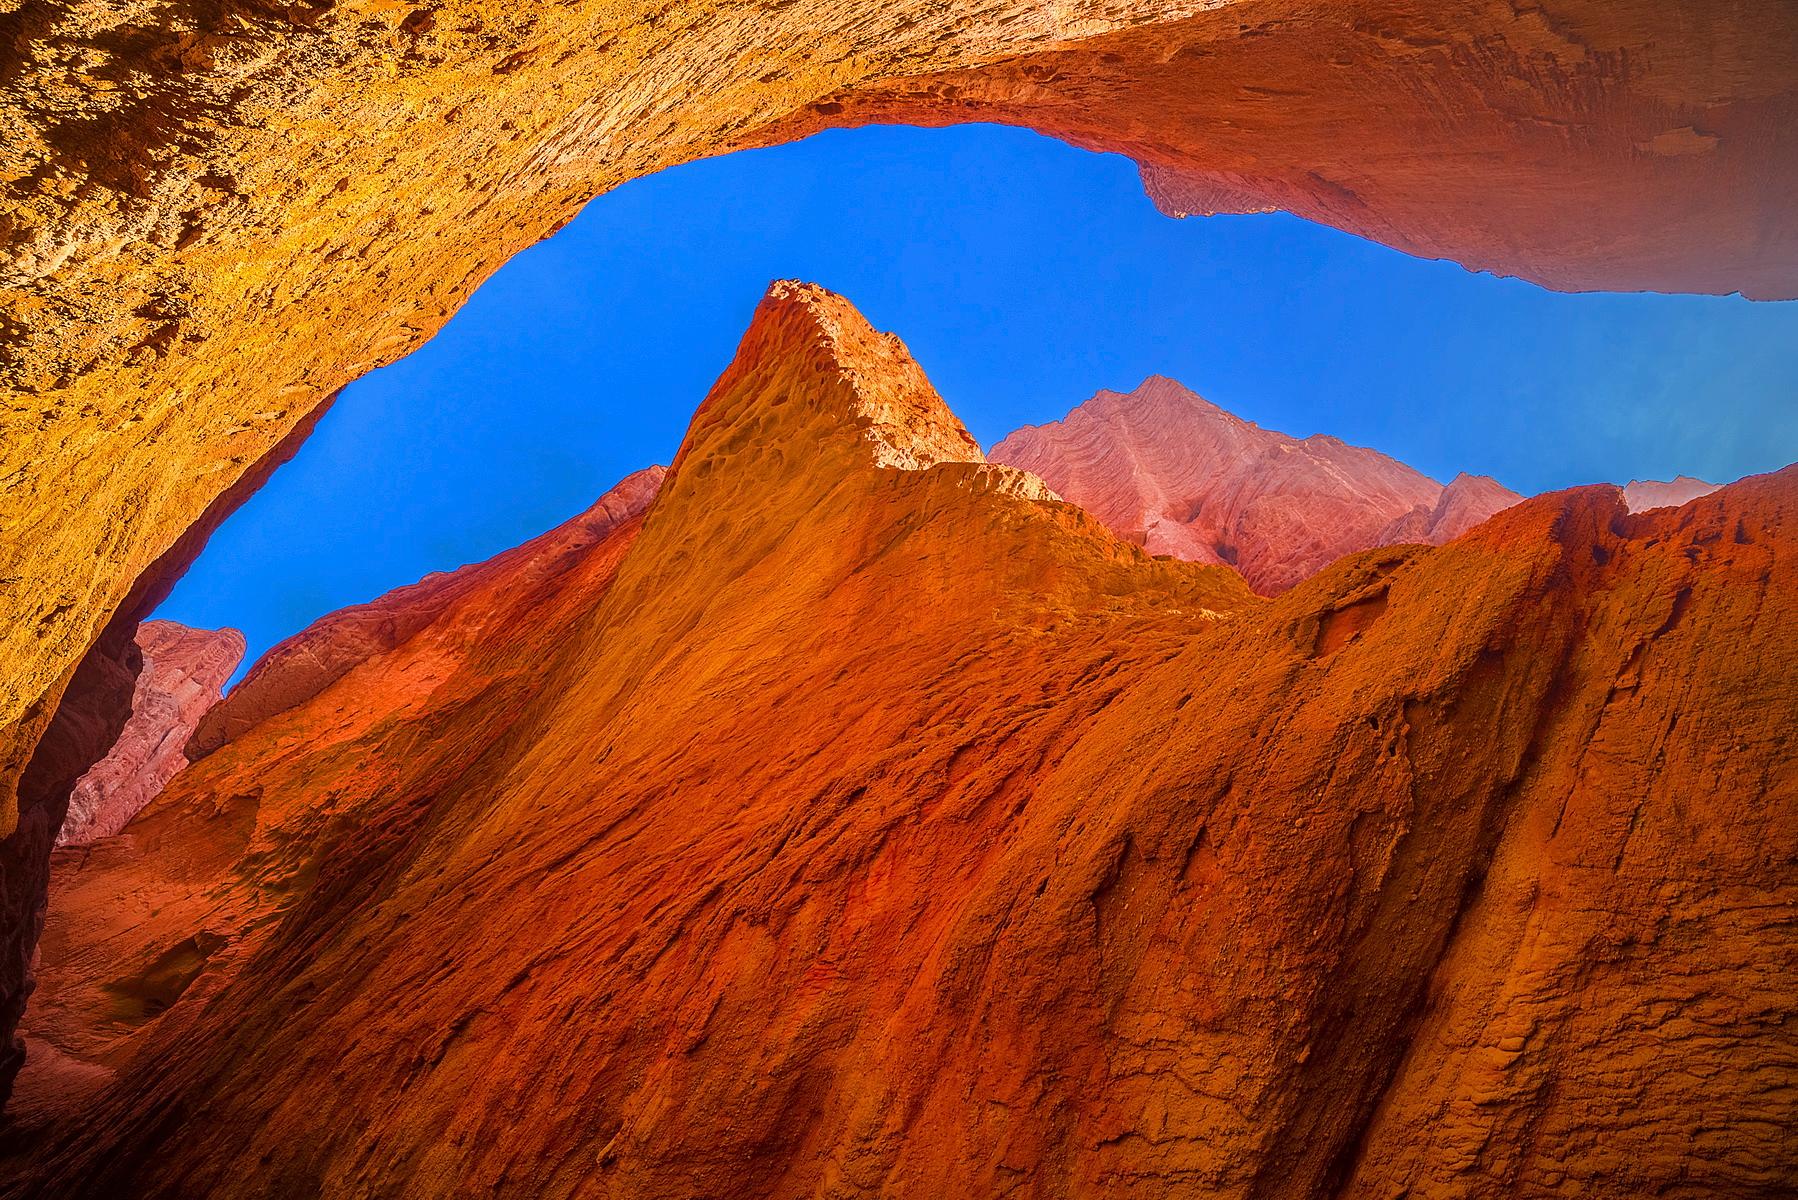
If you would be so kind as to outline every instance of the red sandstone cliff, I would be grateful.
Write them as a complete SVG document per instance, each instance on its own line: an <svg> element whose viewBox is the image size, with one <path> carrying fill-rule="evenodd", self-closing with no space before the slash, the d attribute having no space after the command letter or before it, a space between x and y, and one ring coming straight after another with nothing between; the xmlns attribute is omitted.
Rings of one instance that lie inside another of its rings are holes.
<svg viewBox="0 0 1798 1200"><path fill-rule="evenodd" d="M996 445L989 457L1037 473L1060 495L1093 513L1115 532L1157 554L1236 567L1256 591L1269 595L1288 589L1348 552L1416 540L1439 545L1522 498L1488 478L1461 475L1446 488L1386 455L1321 435L1300 439L1270 431L1232 415L1172 380L1156 375L1129 393L1102 391L1060 421L1019 429Z"/></svg>
<svg viewBox="0 0 1798 1200"><path fill-rule="evenodd" d="M352 669L405 643L472 592L490 591L501 585L516 591L537 574L565 569L569 556L583 552L641 514L655 496L665 471L658 465L628 475L585 512L549 532L487 562L428 576L416 584L398 588L371 602L329 613L300 633L276 645L258 661L239 686L200 721L185 749L191 758L203 758L244 731L315 696Z"/></svg>
<svg viewBox="0 0 1798 1200"><path fill-rule="evenodd" d="M243 657L245 644L242 634L233 629L197 630L166 620L141 624L134 639L143 657L134 692L131 716L108 754L77 782L70 796L67 814L56 844L79 844L114 835L188 762L182 750L191 732L221 697L221 690Z"/></svg>
<svg viewBox="0 0 1798 1200"><path fill-rule="evenodd" d="M1566 288L1679 289L1778 297L1798 295L1798 17L1790 0L1486 0L1077 4L805 1L744 5L695 0L650 8L524 2L103 4L48 0L4 5L0 327L0 528L0 847L0 1042L8 1041L24 1002L49 853L72 782L110 745L131 693L128 646L140 599L221 501L245 491L345 383L417 347L506 258L563 225L599 192L684 161L802 137L830 125L999 121L1135 159L1153 199L1169 213L1284 209L1403 249ZM0 1048L0 1094L13 1057Z"/></svg>
<svg viewBox="0 0 1798 1200"><path fill-rule="evenodd" d="M900 347L826 292L777 285L701 410L651 509L523 590L499 571L401 642L241 732L178 777L119 839L60 855L33 1029L87 1090L21 1089L50 1145L11 1165L10 1195L991 1196L1760 1196L1794 1188L1798 872L1798 642L1798 469L1745 481L1676 509L1631 515L1610 486L1533 498L1443 547L1404 546L1355 554L1271 601L1219 568L1151 558L1018 470L986 464Z"/></svg>

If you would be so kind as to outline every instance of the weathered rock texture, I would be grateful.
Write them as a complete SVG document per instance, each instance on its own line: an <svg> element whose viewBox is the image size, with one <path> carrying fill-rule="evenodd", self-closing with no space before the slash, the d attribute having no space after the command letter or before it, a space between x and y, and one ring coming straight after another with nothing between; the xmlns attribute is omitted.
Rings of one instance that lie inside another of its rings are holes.
<svg viewBox="0 0 1798 1200"><path fill-rule="evenodd" d="M224 703L211 710L231 714L216 745L235 737L223 776L206 760L192 765L116 839L57 853L55 897L43 951L45 977L31 1008L27 1064L11 1116L28 1127L59 1106L77 1104L105 1081L141 1032L209 966L214 975L245 957L325 865L326 846L391 791L412 793L465 770L504 732L556 663L553 648L603 595L665 472L656 466L629 476L585 513L514 550L326 617L269 652Z"/></svg>
<svg viewBox="0 0 1798 1200"><path fill-rule="evenodd" d="M1633 513L1660 507L1676 507L1718 490L1718 486L1693 477L1681 475L1670 481L1633 480L1623 488L1624 500Z"/></svg>
<svg viewBox="0 0 1798 1200"><path fill-rule="evenodd" d="M732 1196L1767 1196L1798 1187L1798 926L1798 641L1798 469L1742 482L1682 507L1631 516L1612 486L1534 498L1445 546L1369 550L1268 601L1225 569L1150 557L1019 470L986 464L902 350L826 292L782 284L767 299L649 508L526 588L500 568L405 639L251 726L177 777L121 837L60 856L35 1036L56 1044L65 1087L28 1092L54 1143L14 1166L10 1195Z"/></svg>
<svg viewBox="0 0 1798 1200"><path fill-rule="evenodd" d="M205 713L221 700L221 689L241 661L246 647L242 634L234 629L200 630L163 620L140 624L134 639L142 660L131 703L131 715L105 759L96 764L74 785L56 845L80 844L115 835L188 762L182 748Z"/></svg>
<svg viewBox="0 0 1798 1200"><path fill-rule="evenodd" d="M447 0L173 0L169 4L8 0L0 10L0 390L0 833L22 823L21 780L77 669L163 555L344 383L420 344L502 261L565 223L594 194L679 162L858 123L998 121L1135 157L1152 196L1171 213L1285 209L1406 249L1555 285L1798 295L1798 11L1781 0L1432 0L996 3L672 0L658 5ZM10 975L44 868L31 849L0 887L0 1039L21 997Z"/></svg>
<svg viewBox="0 0 1798 1200"><path fill-rule="evenodd" d="M571 551L586 549L645 511L660 485L666 470L658 465L629 475L584 513L547 534L485 563L428 576L415 585L399 588L373 601L328 614L299 634L273 647L252 669L238 687L199 722L185 748L189 758L202 758L245 731L321 693L352 669L407 642L472 593L491 593L501 586L522 587L519 579L539 572L545 563L562 570Z"/></svg>
<svg viewBox="0 0 1798 1200"><path fill-rule="evenodd" d="M0 781L5 780L4 755L15 749L27 754L17 789L16 825L0 842L0 1062L0 1103L4 1103L23 1057L23 1045L13 1036L31 991L33 962L44 910L51 849L65 821L69 797L76 781L109 752L129 717L141 655L133 639L141 621L158 606L205 545L212 532L278 468L290 458L330 407L327 399L225 489L214 496L197 518L139 577L97 638L53 692L27 708L20 727L30 737L13 744L0 732Z"/></svg>
<svg viewBox="0 0 1798 1200"><path fill-rule="evenodd" d="M994 446L990 458L1034 472L1063 497L1088 510L1120 535L1156 554L1235 567L1258 593L1274 594L1293 586L1347 553L1382 545L1448 541L1523 498L1485 477L1460 475L1447 488L1386 455L1323 434L1302 439L1263 429L1211 404L1172 379L1155 376L1130 393L1102 391L1058 422L1021 428Z"/></svg>
<svg viewBox="0 0 1798 1200"><path fill-rule="evenodd" d="M1389 0L944 4L935 0L645 4L216 0L147 5L86 0L10 1L0 15L4 273L0 278L0 482L0 831L12 822L11 789L74 669L140 576L214 498L337 387L419 344L507 257L559 227L593 196L641 174L707 155L857 123L998 121L1137 158L1155 198L1175 213L1283 208L1399 247L1556 285L1798 295L1798 14L1786 0Z"/></svg>
<svg viewBox="0 0 1798 1200"><path fill-rule="evenodd" d="M1523 497L1486 476L1459 473L1443 488L1434 505L1420 507L1398 519L1380 533L1373 545L1388 545L1416 542L1440 545L1457 538L1497 513L1522 501Z"/></svg>

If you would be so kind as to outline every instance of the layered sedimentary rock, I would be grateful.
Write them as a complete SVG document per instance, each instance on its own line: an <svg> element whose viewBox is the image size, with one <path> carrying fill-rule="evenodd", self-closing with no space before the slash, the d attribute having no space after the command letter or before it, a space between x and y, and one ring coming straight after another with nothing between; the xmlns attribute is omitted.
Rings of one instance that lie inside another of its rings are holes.
<svg viewBox="0 0 1798 1200"><path fill-rule="evenodd" d="M1020 470L987 464L898 345L819 290L781 284L766 299L649 509L519 598L503 571L412 633L240 733L180 775L119 839L61 855L34 1035L56 1040L66 1088L28 1091L50 1143L11 1167L10 1195L1021 1196L1764 1196L1796 1187L1798 871L1798 642L1798 470L1744 481L1680 508L1631 515L1611 486L1536 497L1445 545L1358 553L1271 601L1226 569L1151 557Z"/></svg>
<svg viewBox="0 0 1798 1200"><path fill-rule="evenodd" d="M79 844L115 835L187 762L184 745L207 712L220 701L222 687L236 669L246 650L243 634L233 629L199 630L168 621L151 621L139 626L134 639L142 661L132 698L131 715L109 753L75 783L57 845Z"/></svg>
<svg viewBox="0 0 1798 1200"><path fill-rule="evenodd" d="M1038 474L1060 495L1093 513L1115 532L1157 554L1236 567L1258 593L1273 594L1291 587L1347 553L1382 545L1449 540L1522 498L1488 478L1461 475L1446 488L1389 456L1321 434L1301 439L1261 428L1210 403L1172 379L1154 376L1129 393L1102 391L1059 421L1019 429L994 447L991 458Z"/></svg>
<svg viewBox="0 0 1798 1200"><path fill-rule="evenodd" d="M1421 506L1397 520L1380 533L1373 544L1384 545L1418 542L1440 545L1460 536L1495 514L1520 502L1524 498L1487 476L1472 475L1464 472L1458 474L1444 487L1433 505Z"/></svg>
<svg viewBox="0 0 1798 1200"><path fill-rule="evenodd" d="M241 733L319 694L355 667L404 644L472 594L526 589L521 581L544 570L565 570L570 553L602 542L612 531L631 522L645 510L662 482L666 469L656 465L627 476L585 512L544 536L482 564L430 575L415 585L399 588L373 601L328 614L299 634L271 648L224 702L211 709L192 731L185 750L191 758L202 758Z"/></svg>
<svg viewBox="0 0 1798 1200"><path fill-rule="evenodd" d="M1645 480L1633 480L1623 488L1624 499L1631 511L1638 512L1661 507L1676 507L1718 490L1718 486L1693 477L1681 475L1669 481Z"/></svg>
<svg viewBox="0 0 1798 1200"><path fill-rule="evenodd" d="M23 1057L23 1045L14 1035L32 986L32 971L45 903L51 849L63 825L71 792L78 779L108 754L128 719L142 656L133 639L141 621L162 602L220 524L294 454L330 406L327 399L210 501L197 518L136 580L99 635L51 693L26 708L14 740L0 732L0 794L5 790L8 756L17 750L25 764L18 778L16 824L0 842L0 1047L0 1103L4 1103ZM8 814L0 800L0 821ZM0 676L0 688L11 682Z"/></svg>

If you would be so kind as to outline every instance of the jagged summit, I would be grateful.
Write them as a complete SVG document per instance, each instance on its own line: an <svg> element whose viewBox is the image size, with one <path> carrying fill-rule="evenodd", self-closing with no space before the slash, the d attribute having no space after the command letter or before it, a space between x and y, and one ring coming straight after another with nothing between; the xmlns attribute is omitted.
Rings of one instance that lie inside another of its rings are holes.
<svg viewBox="0 0 1798 1200"><path fill-rule="evenodd" d="M988 458L1036 472L1057 493L1087 509L1121 535L1156 552L1194 561L1232 565L1262 594L1276 593L1290 587L1348 552L1395 542L1447 540L1521 498L1489 480L1461 479L1446 489L1419 472L1379 452L1324 434L1298 439L1239 418L1166 376L1151 375L1132 392L1101 391L1059 421L1019 429L994 447Z"/></svg>
<svg viewBox="0 0 1798 1200"><path fill-rule="evenodd" d="M699 409L673 470L678 474L685 457L715 452L713 429L752 423L765 436L853 434L868 447L879 466L916 470L942 462L985 462L977 443L945 405L897 335L875 331L848 300L817 285L793 280L774 281L757 307L733 361ZM769 410L782 408L788 399L801 400L800 408L775 419L772 412L754 411L764 403Z"/></svg>
<svg viewBox="0 0 1798 1200"><path fill-rule="evenodd" d="M1645 480L1632 480L1622 488L1626 504L1633 513L1661 507L1676 507L1716 491L1720 486L1691 476L1679 475L1669 481Z"/></svg>

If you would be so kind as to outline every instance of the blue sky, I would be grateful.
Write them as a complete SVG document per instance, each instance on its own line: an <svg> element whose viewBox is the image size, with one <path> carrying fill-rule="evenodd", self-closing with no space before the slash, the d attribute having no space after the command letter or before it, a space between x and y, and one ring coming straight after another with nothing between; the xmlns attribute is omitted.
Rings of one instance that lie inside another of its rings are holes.
<svg viewBox="0 0 1798 1200"><path fill-rule="evenodd" d="M1169 375L1237 414L1291 434L1329 433L1383 450L1444 481L1460 470L1489 474L1520 491L1686 473L1721 481L1798 461L1798 303L1752 304L1741 299L1600 294L1568 296L1415 258L1283 215L1171 220L1153 210L1128 160L1076 150L1025 131L975 125L945 130L882 128L831 132L798 144L689 164L602 195L561 233L510 261L424 348L349 387L298 456L226 524L157 615L199 626L244 629L252 658L325 612L510 547L578 512L626 472L672 458L692 411L726 363L768 281L793 276L830 286L906 341L945 398L985 446L1021 424L1056 419L1102 386L1126 391L1151 372Z"/></svg>

